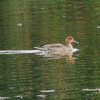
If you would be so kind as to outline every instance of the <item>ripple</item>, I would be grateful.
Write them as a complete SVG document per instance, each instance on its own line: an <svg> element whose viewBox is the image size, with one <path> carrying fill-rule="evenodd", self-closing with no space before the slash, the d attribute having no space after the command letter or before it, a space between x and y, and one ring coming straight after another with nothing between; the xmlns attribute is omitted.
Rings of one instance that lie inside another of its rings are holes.
<svg viewBox="0 0 100 100"><path fill-rule="evenodd" d="M37 95L37 97L44 98L48 95Z"/></svg>
<svg viewBox="0 0 100 100"><path fill-rule="evenodd" d="M99 91L100 93L100 88L96 88L98 89L82 89L82 91L90 91L94 92Z"/></svg>
<svg viewBox="0 0 100 100"><path fill-rule="evenodd" d="M22 27L22 23L18 23L17 26Z"/></svg>
<svg viewBox="0 0 100 100"><path fill-rule="evenodd" d="M55 92L55 90L40 90L40 92L46 93Z"/></svg>
<svg viewBox="0 0 100 100"><path fill-rule="evenodd" d="M24 97L20 95L14 97L18 97L22 99Z"/></svg>
<svg viewBox="0 0 100 100"><path fill-rule="evenodd" d="M0 97L0 100L10 99L12 97Z"/></svg>

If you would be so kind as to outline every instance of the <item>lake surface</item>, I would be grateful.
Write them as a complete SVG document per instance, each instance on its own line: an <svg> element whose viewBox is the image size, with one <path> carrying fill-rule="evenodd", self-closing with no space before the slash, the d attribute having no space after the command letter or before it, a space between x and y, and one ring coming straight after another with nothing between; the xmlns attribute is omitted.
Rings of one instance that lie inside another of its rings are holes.
<svg viewBox="0 0 100 100"><path fill-rule="evenodd" d="M1 0L0 3L0 100L59 100L100 100L100 0L77 0L73 1L69 0ZM74 53L71 58L65 57L67 56L56 59L50 58L51 57L46 57L42 55L36 54L37 50L33 48L45 44L56 43L60 43L64 44L65 38L68 36L74 36L75 40L79 42L79 44L73 44L74 48L80 49L79 51Z"/></svg>

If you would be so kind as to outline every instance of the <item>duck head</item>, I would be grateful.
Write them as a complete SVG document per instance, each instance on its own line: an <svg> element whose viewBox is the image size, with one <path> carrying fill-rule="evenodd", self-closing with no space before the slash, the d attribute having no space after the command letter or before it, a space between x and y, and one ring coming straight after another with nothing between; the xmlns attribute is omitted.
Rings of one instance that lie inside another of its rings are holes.
<svg viewBox="0 0 100 100"><path fill-rule="evenodd" d="M79 42L75 41L73 37L69 36L65 39L65 44L69 45L70 44L75 43L79 44Z"/></svg>

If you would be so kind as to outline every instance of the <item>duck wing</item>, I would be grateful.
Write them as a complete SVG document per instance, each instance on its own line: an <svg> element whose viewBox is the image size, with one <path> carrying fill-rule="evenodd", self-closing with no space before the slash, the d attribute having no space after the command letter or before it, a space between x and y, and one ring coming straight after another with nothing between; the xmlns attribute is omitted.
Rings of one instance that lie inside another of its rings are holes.
<svg viewBox="0 0 100 100"><path fill-rule="evenodd" d="M40 50L45 50L58 49L66 46L62 45L64 44L55 43L57 44L52 44L42 45L39 47L33 47Z"/></svg>
<svg viewBox="0 0 100 100"><path fill-rule="evenodd" d="M42 49L45 50L58 49L66 46L62 45L64 44L60 44L56 43L58 44L49 44L41 46Z"/></svg>

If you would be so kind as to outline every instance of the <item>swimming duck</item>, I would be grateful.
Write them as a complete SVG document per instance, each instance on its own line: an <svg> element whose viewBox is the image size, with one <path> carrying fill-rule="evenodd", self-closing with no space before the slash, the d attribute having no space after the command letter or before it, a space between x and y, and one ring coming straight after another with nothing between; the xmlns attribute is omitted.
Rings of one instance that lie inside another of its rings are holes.
<svg viewBox="0 0 100 100"><path fill-rule="evenodd" d="M76 41L75 41L73 37L69 36L65 39L65 45L57 43L53 44L41 45L41 47L35 47L38 49L42 50L47 51L53 54L67 55L70 53L70 56L73 50L73 46L70 44L75 43L80 43Z"/></svg>

